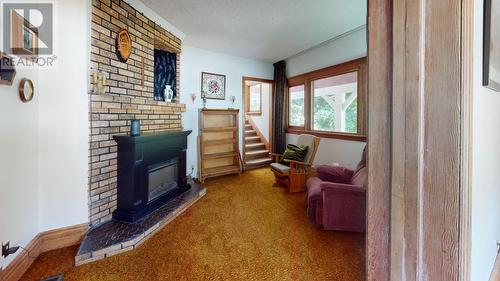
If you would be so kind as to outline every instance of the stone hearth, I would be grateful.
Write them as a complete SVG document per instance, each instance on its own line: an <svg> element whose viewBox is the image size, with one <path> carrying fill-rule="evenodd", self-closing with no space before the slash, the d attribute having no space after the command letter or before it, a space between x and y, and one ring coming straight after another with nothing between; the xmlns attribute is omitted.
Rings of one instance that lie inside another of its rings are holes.
<svg viewBox="0 0 500 281"><path fill-rule="evenodd" d="M90 229L85 236L75 259L76 266L96 261L118 254L135 249L179 215L206 194L206 189L193 182L190 182L192 188L177 197L172 199L163 206L134 224L127 223L113 220Z"/></svg>

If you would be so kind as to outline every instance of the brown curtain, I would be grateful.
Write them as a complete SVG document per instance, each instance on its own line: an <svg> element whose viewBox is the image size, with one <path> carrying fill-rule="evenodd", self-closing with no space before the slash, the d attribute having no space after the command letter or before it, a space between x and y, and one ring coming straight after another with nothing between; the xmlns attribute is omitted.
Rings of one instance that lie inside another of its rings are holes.
<svg viewBox="0 0 500 281"><path fill-rule="evenodd" d="M287 83L286 70L286 61L281 61L274 64L274 78L273 99L274 103L273 108L273 118L274 122L273 131L273 153L283 153L286 147L285 121L286 117L286 94L288 87Z"/></svg>

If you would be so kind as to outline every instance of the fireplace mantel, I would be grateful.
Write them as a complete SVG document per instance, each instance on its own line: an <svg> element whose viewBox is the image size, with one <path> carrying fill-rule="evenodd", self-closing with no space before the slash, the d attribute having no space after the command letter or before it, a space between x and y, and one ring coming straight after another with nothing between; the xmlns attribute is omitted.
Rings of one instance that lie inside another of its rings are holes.
<svg viewBox="0 0 500 281"><path fill-rule="evenodd" d="M160 207L166 202L191 188L187 182L186 171L186 159L187 137L192 131L180 131L178 132L170 132L150 134L135 136L119 135L113 137L118 145L118 170L117 193L117 208L113 213L113 218L117 220L133 223ZM173 163L175 164L175 174L176 176L174 189L152 200L150 196L151 187L150 183L151 175L164 164L166 168Z"/></svg>

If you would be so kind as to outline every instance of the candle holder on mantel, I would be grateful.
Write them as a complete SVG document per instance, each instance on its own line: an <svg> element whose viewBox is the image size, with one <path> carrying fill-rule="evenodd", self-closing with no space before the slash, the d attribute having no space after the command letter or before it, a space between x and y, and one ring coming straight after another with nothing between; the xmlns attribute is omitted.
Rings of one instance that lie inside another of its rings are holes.
<svg viewBox="0 0 500 281"><path fill-rule="evenodd" d="M139 120L133 119L135 120L131 120L131 126L130 135L133 136L140 136L141 132L140 127L140 120Z"/></svg>
<svg viewBox="0 0 500 281"><path fill-rule="evenodd" d="M202 93L201 97L202 95L203 105L203 109L206 109L206 105L207 101L206 95L203 91Z"/></svg>
<svg viewBox="0 0 500 281"><path fill-rule="evenodd" d="M232 104L231 105L231 109L232 109L236 108L234 106L234 104L236 100L236 96L232 95L231 97L230 95L230 100Z"/></svg>

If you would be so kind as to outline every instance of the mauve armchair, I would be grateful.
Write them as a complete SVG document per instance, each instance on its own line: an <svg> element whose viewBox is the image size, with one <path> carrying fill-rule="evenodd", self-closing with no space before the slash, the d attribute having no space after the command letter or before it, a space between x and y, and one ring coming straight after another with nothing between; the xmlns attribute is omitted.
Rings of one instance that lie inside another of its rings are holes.
<svg viewBox="0 0 500 281"><path fill-rule="evenodd" d="M366 152L363 151L362 159L355 170L351 170L346 168L326 165L318 166L317 169L319 176L310 178L307 182L308 217L313 224L326 230L330 230L356 232L364 232L366 227L366 195L367 179Z"/></svg>

